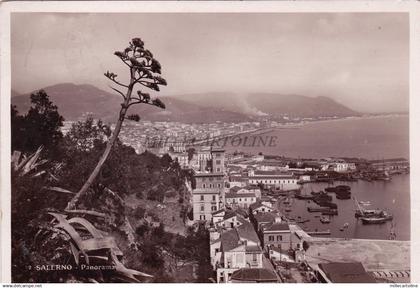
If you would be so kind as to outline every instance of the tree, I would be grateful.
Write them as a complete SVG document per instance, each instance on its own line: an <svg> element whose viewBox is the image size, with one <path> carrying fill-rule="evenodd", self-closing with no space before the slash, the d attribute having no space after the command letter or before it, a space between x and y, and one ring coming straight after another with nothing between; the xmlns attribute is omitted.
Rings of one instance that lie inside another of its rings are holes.
<svg viewBox="0 0 420 288"><path fill-rule="evenodd" d="M43 146L45 151L51 152L57 145L63 136L60 129L63 125L64 118L58 113L58 108L50 101L49 97L45 91L41 90L30 95L31 103L31 107L26 115L19 115L15 106L11 106L12 145L12 149L31 153L37 150L41 146Z"/></svg>
<svg viewBox="0 0 420 288"><path fill-rule="evenodd" d="M132 95L134 89L137 84L156 91L160 91L159 85L167 85L166 80L159 76L161 73L161 64L155 59L150 51L144 48L144 42L139 38L134 38L129 44L129 46L122 51L117 51L114 53L123 63L129 67L130 76L130 80L128 84L121 83L116 79L117 75L108 71L104 74L112 82L126 90L125 93L113 87L110 88L121 95L123 101L120 109L119 114L115 128L110 138L107 143L106 147L96 166L83 186L68 204L67 209L73 209L78 201L88 190L99 173L119 135L123 122L126 118L127 112L130 106L138 104L146 104L165 109L164 103L159 98L151 99L150 95L139 90L137 91L137 95ZM133 119L132 114L129 119Z"/></svg>

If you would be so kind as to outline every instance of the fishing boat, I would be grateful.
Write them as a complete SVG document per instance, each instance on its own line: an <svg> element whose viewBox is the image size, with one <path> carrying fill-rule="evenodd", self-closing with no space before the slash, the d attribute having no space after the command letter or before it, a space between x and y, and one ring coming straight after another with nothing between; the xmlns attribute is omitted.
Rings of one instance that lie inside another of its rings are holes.
<svg viewBox="0 0 420 288"><path fill-rule="evenodd" d="M324 212L329 211L332 209L328 207L307 207L307 211L310 212Z"/></svg>
<svg viewBox="0 0 420 288"><path fill-rule="evenodd" d="M324 224L330 223L331 221L330 217L326 216L322 216L320 219L320 222Z"/></svg>
<svg viewBox="0 0 420 288"><path fill-rule="evenodd" d="M363 224L382 224L393 219L392 215L388 215L386 216L380 217L376 216L372 217L362 217L359 219L361 219Z"/></svg>
<svg viewBox="0 0 420 288"><path fill-rule="evenodd" d="M331 210L323 211L320 213L323 215L338 215L338 210L336 209L329 209Z"/></svg>
<svg viewBox="0 0 420 288"><path fill-rule="evenodd" d="M314 197L310 195L305 195L297 194L299 195L295 195L296 200L297 199L304 200L312 200Z"/></svg>
<svg viewBox="0 0 420 288"><path fill-rule="evenodd" d="M360 218L363 224L382 224L393 219L393 215L389 213L384 210L374 209L376 210L366 210L362 207L360 206L358 201L354 198L355 200L356 205L358 206L358 210L356 210L355 217Z"/></svg>
<svg viewBox="0 0 420 288"><path fill-rule="evenodd" d="M376 209L357 209L355 213L355 217L357 218L365 216L371 216L369 217L379 216L381 214L382 210Z"/></svg>

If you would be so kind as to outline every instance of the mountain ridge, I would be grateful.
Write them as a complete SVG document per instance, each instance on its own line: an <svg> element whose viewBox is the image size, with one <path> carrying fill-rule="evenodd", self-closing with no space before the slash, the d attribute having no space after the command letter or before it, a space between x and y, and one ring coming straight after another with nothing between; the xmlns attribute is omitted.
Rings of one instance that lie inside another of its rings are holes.
<svg viewBox="0 0 420 288"><path fill-rule="evenodd" d="M325 96L311 97L293 94L259 93L242 94L227 92L213 92L211 93L197 93L157 96L166 104L167 110L162 110L150 105L135 105L130 107L129 114L139 114L142 119L154 121L173 121L189 123L207 123L219 121L224 122L247 122L262 118L279 119L285 117L297 117L306 118L329 117L336 116L341 117L361 115L361 114ZM116 94L102 90L93 85L89 84L59 83L42 89L45 90L66 120L77 120L89 112L94 118L98 118L108 121L114 121L122 98ZM30 106L29 93L17 96L13 96L11 100L12 104L17 106L19 111L23 112L28 110Z"/></svg>

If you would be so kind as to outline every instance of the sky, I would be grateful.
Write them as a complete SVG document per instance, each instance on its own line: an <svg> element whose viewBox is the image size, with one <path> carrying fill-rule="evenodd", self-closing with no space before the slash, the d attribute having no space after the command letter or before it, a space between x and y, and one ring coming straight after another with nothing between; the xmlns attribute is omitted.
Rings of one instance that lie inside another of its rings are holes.
<svg viewBox="0 0 420 288"><path fill-rule="evenodd" d="M160 95L170 95L190 93L231 92L240 96L249 93L259 93L298 94L312 97L327 96L359 112L393 112L408 111L409 99L409 15L402 13L194 13L185 14L169 13L96 14L61 13L14 13L12 17L11 36L12 66L12 88L21 94L59 83L91 84L110 92L109 83L102 74L108 70L118 74L121 80L128 80L128 70L112 52L124 49L132 38L140 37L163 66L162 75L169 84L161 90Z"/></svg>

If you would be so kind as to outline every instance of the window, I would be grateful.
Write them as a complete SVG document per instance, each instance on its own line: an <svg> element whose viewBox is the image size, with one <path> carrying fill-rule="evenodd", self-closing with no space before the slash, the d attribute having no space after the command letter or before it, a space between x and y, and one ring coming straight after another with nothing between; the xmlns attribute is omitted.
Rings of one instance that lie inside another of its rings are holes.
<svg viewBox="0 0 420 288"><path fill-rule="evenodd" d="M221 164L221 160L216 160L216 164L219 165Z"/></svg>
<svg viewBox="0 0 420 288"><path fill-rule="evenodd" d="M216 248L215 251L215 253L218 253L219 252L219 248Z"/></svg>
<svg viewBox="0 0 420 288"><path fill-rule="evenodd" d="M206 184L203 183L203 188L206 188Z"/></svg>
<svg viewBox="0 0 420 288"><path fill-rule="evenodd" d="M216 195L213 195L212 198L213 201L216 201Z"/></svg>
<svg viewBox="0 0 420 288"><path fill-rule="evenodd" d="M270 236L268 237L269 241L274 241L274 236Z"/></svg>
<svg viewBox="0 0 420 288"><path fill-rule="evenodd" d="M221 189L221 184L220 183L217 184L219 189L220 187Z"/></svg>
<svg viewBox="0 0 420 288"><path fill-rule="evenodd" d="M217 207L213 205L211 208L212 211L216 211L217 209Z"/></svg>
<svg viewBox="0 0 420 288"><path fill-rule="evenodd" d="M240 203L242 200L240 197L239 199Z"/></svg>
<svg viewBox="0 0 420 288"><path fill-rule="evenodd" d="M204 211L204 205L201 205L200 207L200 211Z"/></svg>
<svg viewBox="0 0 420 288"><path fill-rule="evenodd" d="M200 201L204 201L204 195L201 195L200 197Z"/></svg>
<svg viewBox="0 0 420 288"><path fill-rule="evenodd" d="M253 253L255 254L252 254L252 261L255 262L257 261L257 254Z"/></svg>
<svg viewBox="0 0 420 288"><path fill-rule="evenodd" d="M282 236L280 235L277 236L277 241L282 241Z"/></svg>
<svg viewBox="0 0 420 288"><path fill-rule="evenodd" d="M222 170L220 168L216 168L216 172L220 172Z"/></svg>

